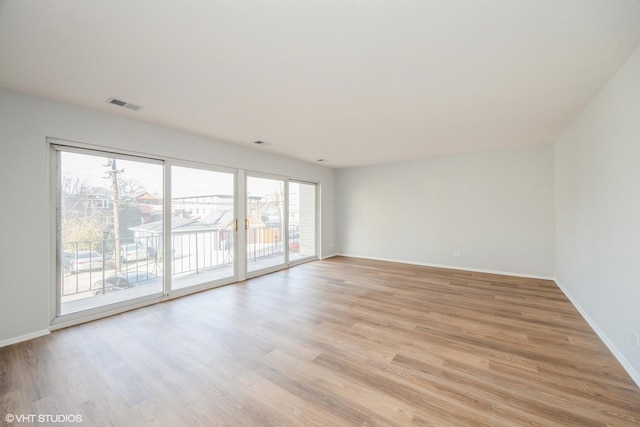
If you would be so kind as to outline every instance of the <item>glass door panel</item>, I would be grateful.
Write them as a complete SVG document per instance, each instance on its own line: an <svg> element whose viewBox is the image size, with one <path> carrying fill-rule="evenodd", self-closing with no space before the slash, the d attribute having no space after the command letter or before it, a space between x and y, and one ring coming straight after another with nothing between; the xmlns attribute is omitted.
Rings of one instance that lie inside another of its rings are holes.
<svg viewBox="0 0 640 427"><path fill-rule="evenodd" d="M312 184L290 181L288 185L289 221L289 240L288 245L290 262L302 259L316 257L316 185Z"/></svg>
<svg viewBox="0 0 640 427"><path fill-rule="evenodd" d="M136 298L163 293L163 277L162 266L157 260L156 254L163 241L163 167L161 163L121 156L111 156L105 157L105 153L86 154L81 152L58 151L57 158L58 181L58 294L59 316L104 306Z"/></svg>
<svg viewBox="0 0 640 427"><path fill-rule="evenodd" d="M247 197L246 204L247 208L245 224L247 247L246 245L247 272L251 272L286 265L284 238L285 240L285 181L267 178L248 176L246 182L246 189Z"/></svg>
<svg viewBox="0 0 640 427"><path fill-rule="evenodd" d="M235 276L234 255L235 205L234 200L235 188L234 183L235 175L231 173L183 167L173 166L171 170L172 191L171 216L171 245L172 289L181 289Z"/></svg>

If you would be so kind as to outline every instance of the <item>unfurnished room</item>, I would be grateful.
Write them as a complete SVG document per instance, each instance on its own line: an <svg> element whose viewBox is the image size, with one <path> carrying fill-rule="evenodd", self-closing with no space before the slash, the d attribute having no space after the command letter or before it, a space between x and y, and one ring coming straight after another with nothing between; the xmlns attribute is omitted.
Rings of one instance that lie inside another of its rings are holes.
<svg viewBox="0 0 640 427"><path fill-rule="evenodd" d="M640 0L400 0L394 1L0 0L0 419L3 425L166 426L640 426Z"/></svg>

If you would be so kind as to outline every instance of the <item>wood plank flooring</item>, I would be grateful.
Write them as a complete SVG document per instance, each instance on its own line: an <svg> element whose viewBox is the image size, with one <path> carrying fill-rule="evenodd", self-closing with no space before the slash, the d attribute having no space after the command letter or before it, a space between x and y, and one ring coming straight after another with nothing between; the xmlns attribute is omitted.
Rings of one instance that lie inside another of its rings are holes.
<svg viewBox="0 0 640 427"><path fill-rule="evenodd" d="M265 425L318 426L617 426L640 425L640 390L553 282L347 258L335 257L63 330L42 338L0 349L0 415L4 423L6 414L71 414L83 416L81 426L261 426Z"/></svg>

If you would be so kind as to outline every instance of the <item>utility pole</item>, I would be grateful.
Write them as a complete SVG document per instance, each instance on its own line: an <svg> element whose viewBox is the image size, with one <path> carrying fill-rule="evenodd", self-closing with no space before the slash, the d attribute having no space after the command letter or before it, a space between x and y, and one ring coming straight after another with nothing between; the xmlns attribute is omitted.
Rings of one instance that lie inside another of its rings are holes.
<svg viewBox="0 0 640 427"><path fill-rule="evenodd" d="M115 273L121 273L121 248L120 235L119 212L118 180L118 174L124 172L124 169L120 170L117 170L116 159L109 159L107 166L112 168L106 172L108 176L104 177L107 179L111 178L112 184L113 208L114 245L114 253Z"/></svg>

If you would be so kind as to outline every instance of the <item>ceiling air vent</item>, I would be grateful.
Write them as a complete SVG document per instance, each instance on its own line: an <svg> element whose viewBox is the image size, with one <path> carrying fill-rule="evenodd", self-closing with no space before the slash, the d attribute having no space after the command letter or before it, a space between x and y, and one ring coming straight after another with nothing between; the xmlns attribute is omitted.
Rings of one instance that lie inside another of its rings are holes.
<svg viewBox="0 0 640 427"><path fill-rule="evenodd" d="M136 105L120 100L113 98L108 98L107 103L113 104L122 107L135 111L139 111L143 109L143 107Z"/></svg>

